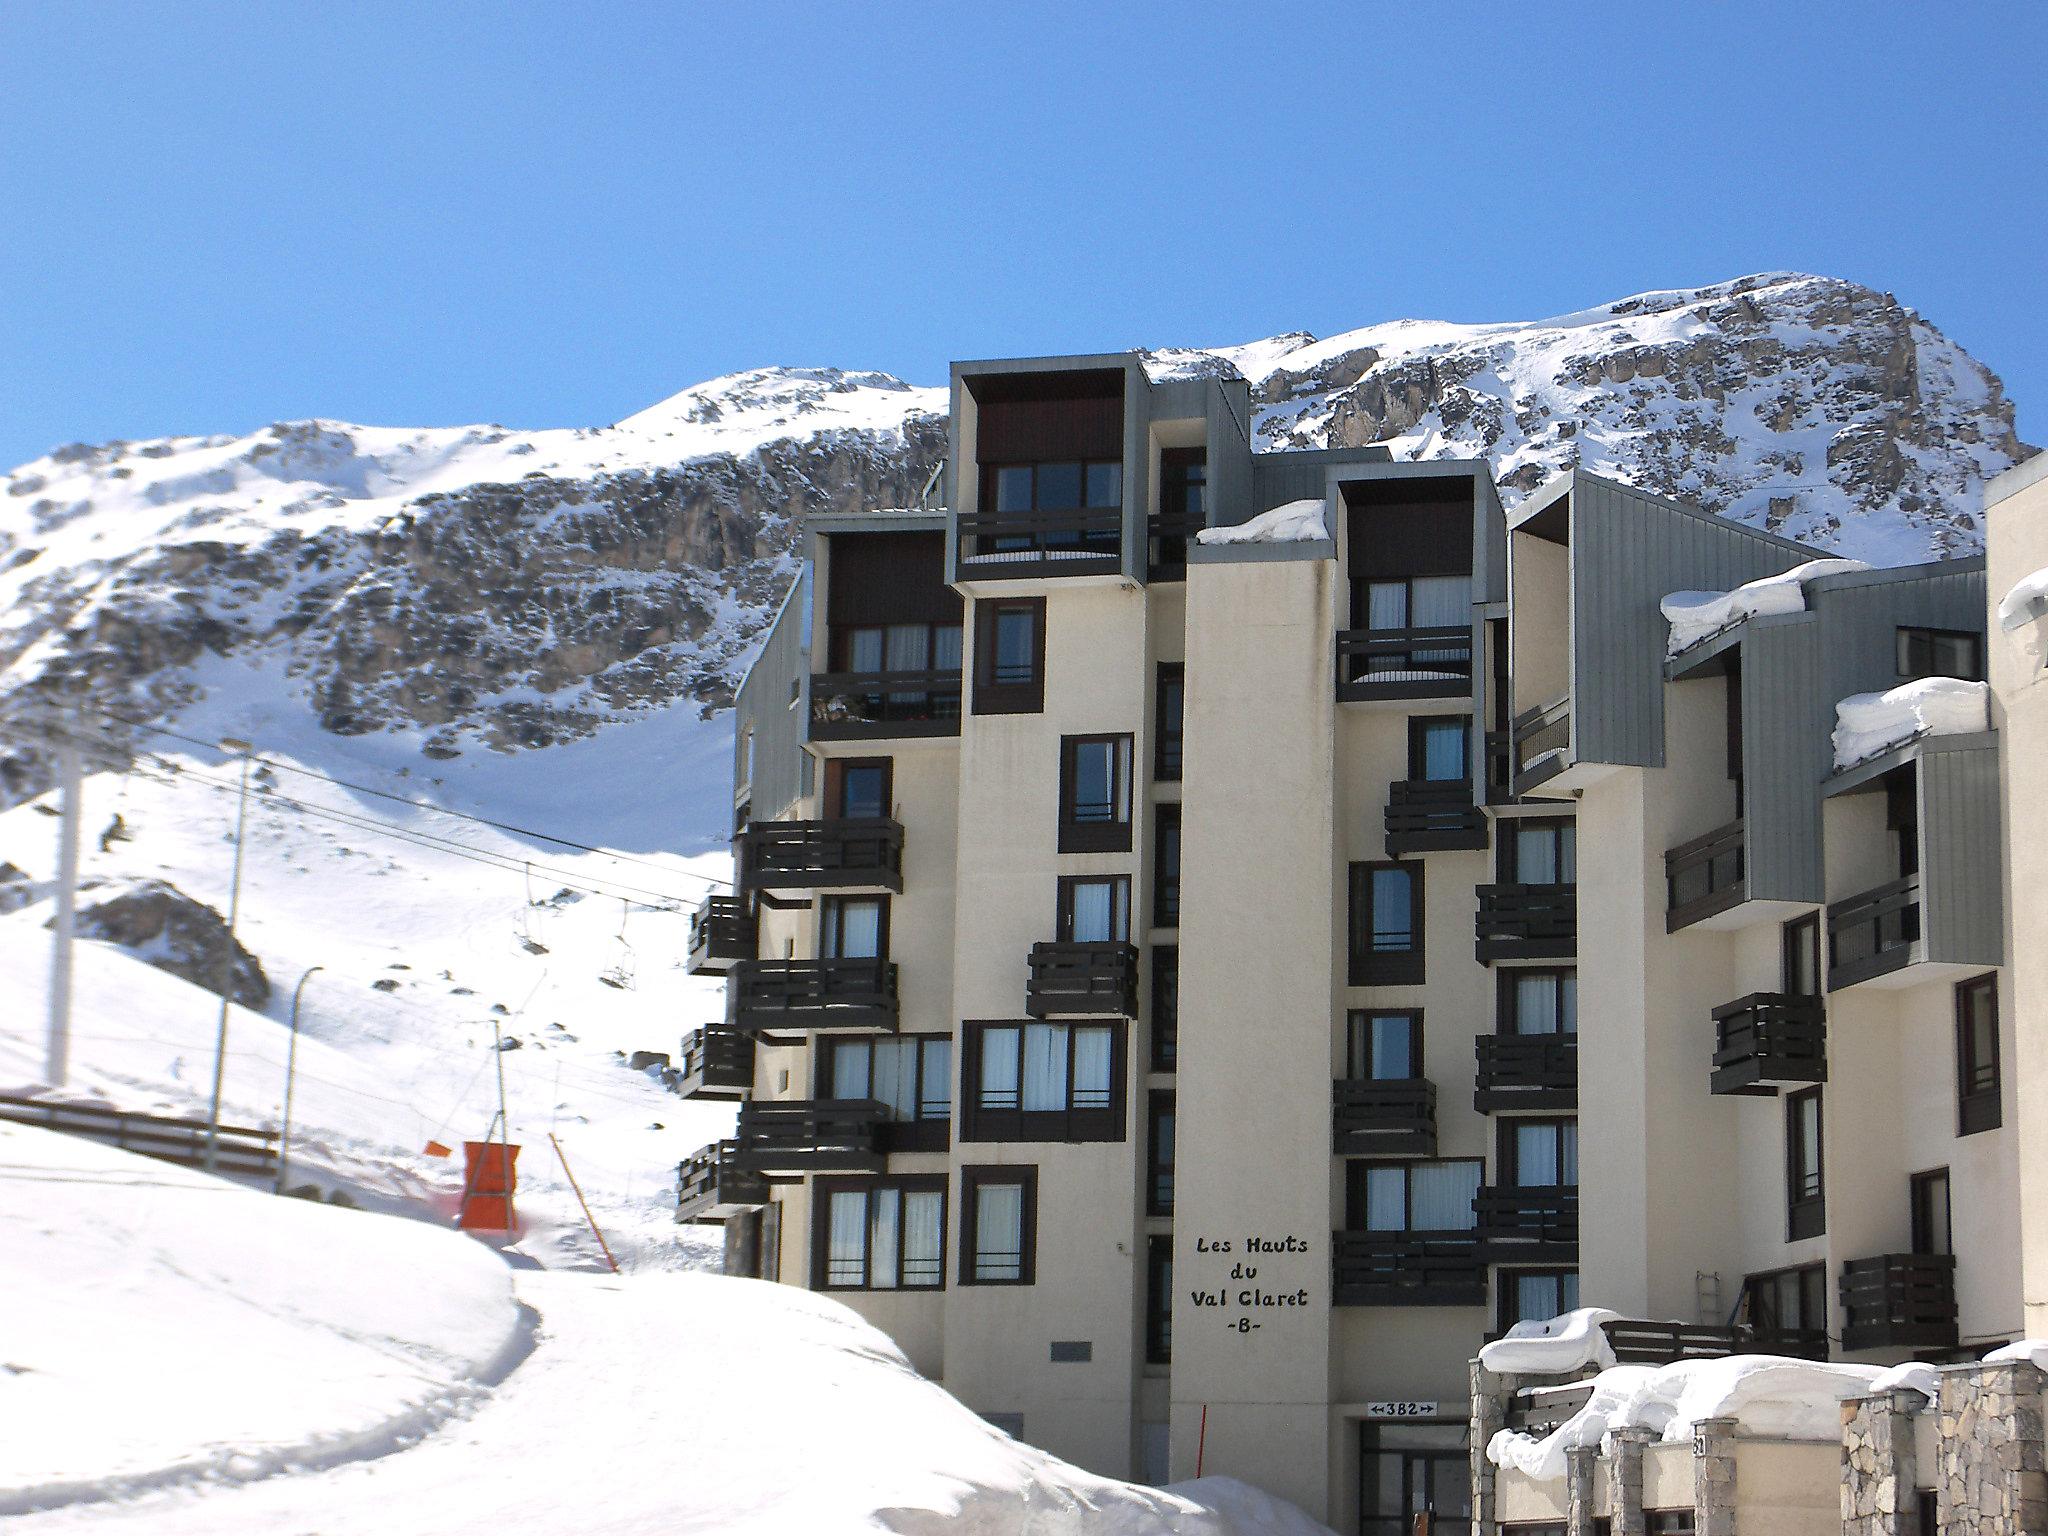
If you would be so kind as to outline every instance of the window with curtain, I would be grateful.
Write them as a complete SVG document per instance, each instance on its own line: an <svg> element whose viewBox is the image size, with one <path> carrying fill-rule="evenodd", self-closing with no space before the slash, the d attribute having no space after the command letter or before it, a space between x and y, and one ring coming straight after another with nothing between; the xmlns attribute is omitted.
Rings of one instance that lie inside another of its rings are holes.
<svg viewBox="0 0 2048 1536"><path fill-rule="evenodd" d="M1467 782L1470 777L1469 764L1470 720L1466 717L1417 718L1410 722L1410 778L1435 783Z"/></svg>
<svg viewBox="0 0 2048 1536"><path fill-rule="evenodd" d="M1578 1182L1577 1122L1573 1118L1507 1121L1501 1128L1505 1180L1516 1188L1575 1187Z"/></svg>
<svg viewBox="0 0 2048 1536"><path fill-rule="evenodd" d="M1181 807L1177 804L1161 804L1156 809L1154 867L1153 924L1160 927L1178 926L1181 882Z"/></svg>
<svg viewBox="0 0 2048 1536"><path fill-rule="evenodd" d="M1123 1139L1123 1023L1022 1022L969 1024L967 1032L971 1094L962 1139L974 1141L1111 1141Z"/></svg>
<svg viewBox="0 0 2048 1536"><path fill-rule="evenodd" d="M983 1166L962 1168L962 1198L967 1214L962 1240L962 1284L1033 1284L1035 1277L1036 1168Z"/></svg>
<svg viewBox="0 0 2048 1536"><path fill-rule="evenodd" d="M1351 865L1349 979L1353 986L1421 983L1424 978L1422 936L1422 864L1405 862Z"/></svg>
<svg viewBox="0 0 2048 1536"><path fill-rule="evenodd" d="M944 1121L950 1118L952 1039L943 1035L902 1035L886 1039L843 1038L822 1040L831 1099L874 1099L888 1104L897 1121Z"/></svg>
<svg viewBox="0 0 2048 1536"><path fill-rule="evenodd" d="M1483 1163L1475 1158L1405 1163L1350 1163L1349 1224L1354 1230L1389 1232L1453 1232L1473 1230L1477 1225L1473 1203L1482 1182Z"/></svg>
<svg viewBox="0 0 2048 1536"><path fill-rule="evenodd" d="M1580 1307L1578 1271L1571 1269L1501 1270L1498 1288L1500 1306L1498 1324L1501 1333L1522 1321L1548 1321Z"/></svg>
<svg viewBox="0 0 2048 1536"><path fill-rule="evenodd" d="M1502 972L1499 983L1501 1008L1499 1033L1511 1035L1576 1034L1576 971L1572 968L1516 968Z"/></svg>
<svg viewBox="0 0 2048 1536"><path fill-rule="evenodd" d="M1350 1080L1404 1080L1422 1077L1422 1013L1418 1010L1352 1010L1347 1017L1347 1069Z"/></svg>
<svg viewBox="0 0 2048 1536"><path fill-rule="evenodd" d="M1470 675L1471 659L1469 631L1472 621L1472 593L1470 575L1372 579L1363 584L1364 626L1368 631L1394 634L1427 629L1457 629L1469 632L1466 637L1444 637L1408 650L1377 653L1366 658L1364 673L1385 680Z"/></svg>
<svg viewBox="0 0 2048 1536"><path fill-rule="evenodd" d="M944 1281L944 1227L945 1181L942 1176L883 1180L819 1179L817 1191L823 1214L813 1266L813 1284L820 1289L890 1290L940 1288Z"/></svg>
<svg viewBox="0 0 2048 1536"><path fill-rule="evenodd" d="M1163 781L1178 781L1182 774L1185 674L1183 664L1161 664L1158 668L1156 702L1154 778Z"/></svg>
<svg viewBox="0 0 2048 1536"><path fill-rule="evenodd" d="M1794 1353L1825 1359L1828 1344L1826 1308L1827 1266L1818 1264L1745 1277L1742 1310L1758 1337L1758 1343L1780 1353Z"/></svg>
<svg viewBox="0 0 2048 1536"><path fill-rule="evenodd" d="M880 959L886 953L887 899L878 897L825 897L821 903L820 956L827 959Z"/></svg>
<svg viewBox="0 0 2048 1536"><path fill-rule="evenodd" d="M1789 1241L1822 1235L1826 1230L1823 1163L1823 1130L1821 1090L1814 1088L1790 1095L1786 1102L1786 1155Z"/></svg>
<svg viewBox="0 0 2048 1536"><path fill-rule="evenodd" d="M1148 1099L1148 1176L1147 1213L1156 1216L1172 1215L1174 1206L1174 1163L1176 1108L1176 1095L1170 1090L1152 1091Z"/></svg>
<svg viewBox="0 0 2048 1536"><path fill-rule="evenodd" d="M1045 630L1045 600L1041 598L978 599L974 608L976 659L974 710L976 714L1035 713L1043 709Z"/></svg>
<svg viewBox="0 0 2048 1536"><path fill-rule="evenodd" d="M1512 866L1505 874L1507 882L1525 885L1570 885L1576 883L1575 824L1568 820L1521 820L1512 823L1513 833L1505 842Z"/></svg>
<svg viewBox="0 0 2048 1536"><path fill-rule="evenodd" d="M1958 984L1955 990L1958 1135L1970 1135L1998 1128L2002 1122L1999 1026L1996 975L1988 975Z"/></svg>
<svg viewBox="0 0 2048 1536"><path fill-rule="evenodd" d="M1059 906L1056 915L1057 935L1063 943L1124 943L1129 941L1129 876L1102 876L1098 877L1062 877L1058 887Z"/></svg>
<svg viewBox="0 0 2048 1536"><path fill-rule="evenodd" d="M827 814L832 817L854 819L886 818L892 813L892 762L888 759L835 759L827 765Z"/></svg>
<svg viewBox="0 0 2048 1536"><path fill-rule="evenodd" d="M1061 781L1059 847L1060 852L1126 851L1130 848L1131 802L1131 736L1119 735L1062 737L1061 748Z"/></svg>
<svg viewBox="0 0 2048 1536"><path fill-rule="evenodd" d="M835 628L835 646L839 671L852 674L895 672L957 671L961 665L962 646L960 625L910 623Z"/></svg>
<svg viewBox="0 0 2048 1536"><path fill-rule="evenodd" d="M1094 514L1086 519L1091 524L1120 512L1122 505L1122 463L1115 460L1057 461L984 467L984 505L1025 522L1043 522L1048 526L1034 533L1024 526L1008 527L992 539L983 539L981 552L1022 550L1032 547L1114 549L1120 541L1120 531L1114 526L1079 528L1074 514Z"/></svg>
<svg viewBox="0 0 2048 1536"><path fill-rule="evenodd" d="M1152 949L1150 1012L1151 1034L1151 1066L1153 1071L1170 1072L1175 1070L1177 1061L1178 979L1178 946L1158 945Z"/></svg>

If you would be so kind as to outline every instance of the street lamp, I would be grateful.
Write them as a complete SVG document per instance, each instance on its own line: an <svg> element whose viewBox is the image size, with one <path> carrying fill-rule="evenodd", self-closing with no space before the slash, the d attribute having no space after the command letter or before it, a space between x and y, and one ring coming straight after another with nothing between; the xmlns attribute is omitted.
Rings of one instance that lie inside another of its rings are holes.
<svg viewBox="0 0 2048 1536"><path fill-rule="evenodd" d="M325 968L317 963L303 973L294 990L290 1015L290 1032L275 1193L282 1195L286 1189L288 1153L300 1005L302 994L311 975Z"/></svg>
<svg viewBox="0 0 2048 1536"><path fill-rule="evenodd" d="M216 1171L230 1003L233 986L233 963L245 834L248 791L253 744L236 738L221 738L220 748L240 756L241 769L230 903L220 971L220 1007L209 1119L202 1166L210 1173Z"/></svg>

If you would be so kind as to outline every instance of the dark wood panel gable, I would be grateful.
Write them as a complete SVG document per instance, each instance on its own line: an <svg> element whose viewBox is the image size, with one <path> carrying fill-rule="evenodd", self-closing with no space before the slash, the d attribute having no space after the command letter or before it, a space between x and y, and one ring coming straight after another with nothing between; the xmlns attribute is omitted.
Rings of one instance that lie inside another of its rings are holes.
<svg viewBox="0 0 2048 1536"><path fill-rule="evenodd" d="M896 623L960 624L963 617L963 600L945 581L943 532L836 533L828 539L828 623L836 627Z"/></svg>
<svg viewBox="0 0 2048 1536"><path fill-rule="evenodd" d="M1089 372L1056 375L991 377L973 380L971 386L978 404L977 451L981 464L1028 462L1066 458L1121 459L1123 455L1124 402L1122 372Z"/></svg>
<svg viewBox="0 0 2048 1536"><path fill-rule="evenodd" d="M1473 570L1474 489L1470 477L1449 477L1438 480L1400 480L1348 483L1345 488L1350 568L1355 577L1465 575Z"/></svg>

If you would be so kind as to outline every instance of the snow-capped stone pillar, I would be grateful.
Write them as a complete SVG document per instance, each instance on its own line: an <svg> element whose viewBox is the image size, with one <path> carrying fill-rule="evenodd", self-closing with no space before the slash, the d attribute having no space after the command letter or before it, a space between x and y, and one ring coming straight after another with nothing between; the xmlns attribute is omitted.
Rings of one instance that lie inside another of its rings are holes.
<svg viewBox="0 0 2048 1536"><path fill-rule="evenodd" d="M1475 1360L1470 1363L1470 1424L1469 1447L1472 1487L1472 1536L1496 1536L1499 1528L1496 1504L1497 1469L1488 1458L1487 1452L1494 1435L1505 1427L1516 1389L1513 1378L1497 1374Z"/></svg>
<svg viewBox="0 0 2048 1536"><path fill-rule="evenodd" d="M1940 1536L2048 1536L2048 1460L2044 1460L2043 1391L2048 1385L2048 1373L2025 1362L2013 1361L1952 1368L1941 1372L1937 1493Z"/></svg>
<svg viewBox="0 0 2048 1536"><path fill-rule="evenodd" d="M1841 1505L1843 1536L1937 1536L1936 1532L1920 1530L1915 1453L1914 1416L1926 1401L1920 1393L1902 1389L1845 1401L1842 1406L1843 1430L1843 1478Z"/></svg>
<svg viewBox="0 0 2048 1536"><path fill-rule="evenodd" d="M1729 1418L1697 1420L1694 1427L1694 1536L1735 1536L1736 1484L1736 1420Z"/></svg>
<svg viewBox="0 0 2048 1536"><path fill-rule="evenodd" d="M1595 1536L1596 1478L1598 1464L1598 1446L1573 1446L1566 1449L1566 1475L1567 1509L1566 1536Z"/></svg>
<svg viewBox="0 0 2048 1536"><path fill-rule="evenodd" d="M1647 1536L1643 1496L1645 1450L1652 1437L1650 1429L1637 1426L1625 1426L1610 1431L1611 1452L1608 1463L1611 1536Z"/></svg>

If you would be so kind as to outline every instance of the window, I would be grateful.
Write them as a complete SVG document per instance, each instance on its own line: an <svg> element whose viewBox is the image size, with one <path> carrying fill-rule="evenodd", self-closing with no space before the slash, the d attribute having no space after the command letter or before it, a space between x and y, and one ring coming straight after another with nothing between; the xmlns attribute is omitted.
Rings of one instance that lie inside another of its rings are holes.
<svg viewBox="0 0 2048 1536"><path fill-rule="evenodd" d="M1055 1023L1035 1022L967 1024L963 1081L970 1085L961 1138L971 1141L1120 1141L1124 1139L1125 1033L1123 1023Z"/></svg>
<svg viewBox="0 0 2048 1536"><path fill-rule="evenodd" d="M1469 750L1471 723L1468 717L1418 717L1409 721L1409 779L1436 783L1469 781Z"/></svg>
<svg viewBox="0 0 2048 1536"><path fill-rule="evenodd" d="M1153 1235L1147 1238L1146 1341L1146 1361L1152 1364L1169 1364L1171 1357L1173 1267L1171 1235Z"/></svg>
<svg viewBox="0 0 2048 1536"><path fill-rule="evenodd" d="M1363 596L1364 630L1384 632L1436 629L1469 631L1472 621L1472 592L1470 575L1429 576L1376 578L1356 584L1354 602ZM1436 638L1436 643L1410 651L1375 654L1365 660L1364 675L1397 674L1432 676L1470 674L1471 656L1469 636Z"/></svg>
<svg viewBox="0 0 2048 1536"><path fill-rule="evenodd" d="M1576 1119L1517 1119L1500 1124L1499 1145L1502 1181L1511 1187L1537 1189L1577 1186L1578 1182L1578 1143Z"/></svg>
<svg viewBox="0 0 2048 1536"><path fill-rule="evenodd" d="M828 818L865 819L888 818L892 813L892 761L887 758L872 759L832 759L827 762L825 784L826 814Z"/></svg>
<svg viewBox="0 0 2048 1536"><path fill-rule="evenodd" d="M1206 524L1206 448L1165 448L1161 453L1159 507L1151 529L1150 563L1155 575L1178 576L1186 564L1188 539Z"/></svg>
<svg viewBox="0 0 2048 1536"><path fill-rule="evenodd" d="M1760 1346L1768 1346L1773 1352L1800 1354L1815 1358L1826 1358L1826 1265L1818 1264L1750 1276L1744 1282L1743 1307Z"/></svg>
<svg viewBox="0 0 2048 1536"><path fill-rule="evenodd" d="M1044 705L1045 599L1039 597L980 600L975 603L975 682L973 708L975 714L1039 713Z"/></svg>
<svg viewBox="0 0 2048 1536"><path fill-rule="evenodd" d="M1786 1106L1786 1156L1788 1212L1788 1241L1819 1236L1826 1230L1822 1157L1822 1112L1820 1090L1816 1087L1789 1096Z"/></svg>
<svg viewBox="0 0 2048 1536"><path fill-rule="evenodd" d="M1466 1424L1438 1422L1359 1423L1359 1516L1357 1529L1361 1536L1413 1536L1418 1529L1426 1529L1436 1536L1469 1536L1473 1529L1471 1500L1472 1484ZM1429 1515L1426 1527L1419 1517Z"/></svg>
<svg viewBox="0 0 2048 1536"><path fill-rule="evenodd" d="M1424 978L1422 919L1423 872L1420 863L1364 863L1351 865L1349 983L1354 986L1420 984Z"/></svg>
<svg viewBox="0 0 2048 1536"><path fill-rule="evenodd" d="M1119 459L983 466L993 488L993 497L985 499L997 513L1044 513L1089 510L1120 510L1122 503L1122 464ZM997 540L998 549L1007 541Z"/></svg>
<svg viewBox="0 0 2048 1536"><path fill-rule="evenodd" d="M821 899L820 916L819 955L826 959L877 959L885 957L888 951L888 900L883 897L856 897L828 896Z"/></svg>
<svg viewBox="0 0 2048 1536"><path fill-rule="evenodd" d="M1996 975L1987 975L1959 984L1955 990L1958 1135L1969 1135L1998 1128L2002 1122L1998 1009Z"/></svg>
<svg viewBox="0 0 2048 1536"><path fill-rule="evenodd" d="M1129 942L1129 876L1062 876L1057 883L1056 931L1059 942L1090 944Z"/></svg>
<svg viewBox="0 0 2048 1536"><path fill-rule="evenodd" d="M1158 1073L1175 1071L1177 1054L1178 976L1178 947L1161 945L1152 949L1151 990L1151 1068Z"/></svg>
<svg viewBox="0 0 2048 1536"><path fill-rule="evenodd" d="M1061 738L1061 782L1058 850L1062 852L1127 851L1131 848L1131 737L1126 734Z"/></svg>
<svg viewBox="0 0 2048 1536"><path fill-rule="evenodd" d="M1695 1526L1695 1512L1691 1507L1645 1511L1645 1524L1646 1536L1694 1536Z"/></svg>
<svg viewBox="0 0 2048 1536"><path fill-rule="evenodd" d="M1503 1334L1516 1323L1524 1321L1547 1321L1579 1307L1579 1274L1575 1269L1503 1270L1499 1271L1497 1324Z"/></svg>
<svg viewBox="0 0 2048 1536"><path fill-rule="evenodd" d="M1147 1214L1157 1216L1171 1216L1174 1205L1175 1094L1170 1090L1156 1090L1150 1093L1148 1101L1148 1169Z"/></svg>
<svg viewBox="0 0 2048 1536"><path fill-rule="evenodd" d="M819 1097L843 1100L877 1100L889 1105L893 1122L882 1130L877 1149L886 1152L945 1150L952 1107L952 1037L945 1035L903 1035L885 1039L821 1038Z"/></svg>
<svg viewBox="0 0 2048 1536"><path fill-rule="evenodd" d="M1912 1252L1925 1255L1950 1255L1954 1253L1951 1212L1949 1169L1943 1168L1911 1176L1909 1183Z"/></svg>
<svg viewBox="0 0 2048 1536"><path fill-rule="evenodd" d="M961 665L961 627L957 624L902 623L884 625L834 626L832 637L834 669L843 673L864 674L937 671L957 673Z"/></svg>
<svg viewBox="0 0 2048 1536"><path fill-rule="evenodd" d="M1178 781L1182 775L1185 670L1183 664L1160 664L1157 674L1154 779L1164 781Z"/></svg>
<svg viewBox="0 0 2048 1536"><path fill-rule="evenodd" d="M1033 1284L1035 1280L1035 1222L1037 1171L1036 1167L968 1166L961 1170L964 1219L961 1240L961 1284Z"/></svg>
<svg viewBox="0 0 2048 1536"><path fill-rule="evenodd" d="M1819 914L1809 915L1784 924L1781 938L1782 950L1781 973L1782 990L1789 995L1811 997L1821 996L1822 981Z"/></svg>
<svg viewBox="0 0 2048 1536"><path fill-rule="evenodd" d="M1575 850L1575 825L1571 820L1532 819L1511 821L1511 835L1501 840L1502 864L1501 876L1505 883L1528 885L1571 885L1576 883Z"/></svg>
<svg viewBox="0 0 2048 1536"><path fill-rule="evenodd" d="M754 761L754 735L752 723L741 728L738 741L736 782L743 786L751 783Z"/></svg>
<svg viewBox="0 0 2048 1536"><path fill-rule="evenodd" d="M1418 1010L1353 1010L1347 1016L1347 1077L1354 1081L1408 1080L1422 1077L1422 1013Z"/></svg>
<svg viewBox="0 0 2048 1536"><path fill-rule="evenodd" d="M1971 680L1983 680L1981 636L1972 632L1901 626L1896 633L1896 669L1899 679L1910 680L1937 676Z"/></svg>
<svg viewBox="0 0 2048 1536"><path fill-rule="evenodd" d="M1501 972L1498 978L1498 1034L1518 1036L1576 1034L1576 972L1574 968L1515 968Z"/></svg>
<svg viewBox="0 0 2048 1536"><path fill-rule="evenodd" d="M1451 1232L1472 1230L1477 1226L1473 1203L1481 1184L1483 1164L1478 1158L1404 1163L1348 1162L1347 1225L1352 1230L1392 1232Z"/></svg>
<svg viewBox="0 0 2048 1536"><path fill-rule="evenodd" d="M818 1178L817 1193L823 1219L814 1227L813 1286L817 1289L934 1289L944 1285L944 1176L889 1179Z"/></svg>
<svg viewBox="0 0 2048 1536"><path fill-rule="evenodd" d="M1182 808L1177 804L1161 804L1155 810L1153 924L1159 927L1175 927L1178 923L1180 904L1181 846Z"/></svg>

